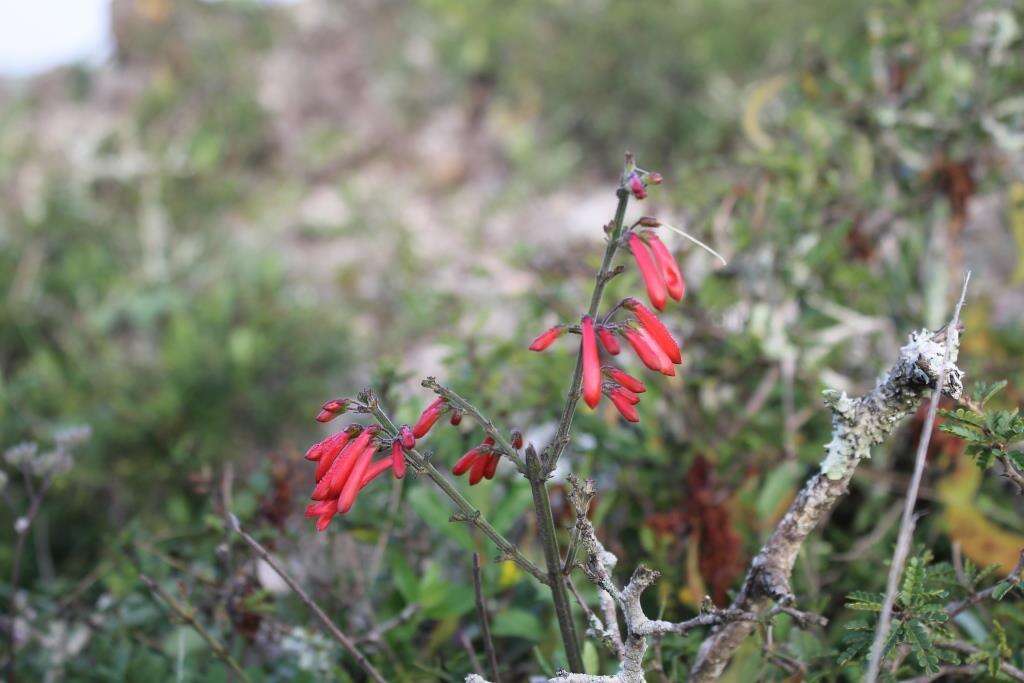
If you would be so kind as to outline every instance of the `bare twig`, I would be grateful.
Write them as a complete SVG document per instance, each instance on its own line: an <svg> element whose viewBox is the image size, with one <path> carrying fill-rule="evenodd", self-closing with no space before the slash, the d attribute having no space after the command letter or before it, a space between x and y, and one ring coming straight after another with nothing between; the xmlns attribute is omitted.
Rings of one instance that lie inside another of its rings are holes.
<svg viewBox="0 0 1024 683"><path fill-rule="evenodd" d="M500 683L500 679L496 654L490 630L489 620L483 596L481 575L480 558L478 553L473 553L473 576L476 606L478 616L481 626L485 649L489 662L494 683Z"/></svg>
<svg viewBox="0 0 1024 683"><path fill-rule="evenodd" d="M959 601L952 603L946 607L946 611L947 615L952 618L974 605L975 605L990 597L994 592L999 584L998 583L988 588L977 592ZM1005 580L1019 584L1022 580L1022 575L1024 575L1024 549L1022 549L1015 567L1010 571Z"/></svg>
<svg viewBox="0 0 1024 683"><path fill-rule="evenodd" d="M763 610L775 602L790 603L795 599L790 588L790 576L797 556L808 535L828 516L845 493L860 460L869 457L871 447L882 442L902 419L913 411L927 390L935 387L948 348L952 362L958 349L958 330L934 334L922 330L911 335L910 340L901 350L897 361L866 396L855 398L836 392L826 392L826 400L833 412L833 430L820 471L807 482L753 561L741 589L731 608L753 611ZM753 622L735 621L716 628L702 644L691 670L690 681L710 681L718 678L739 646L753 631ZM948 369L946 393L957 398L962 392L961 371L946 365Z"/></svg>
<svg viewBox="0 0 1024 683"><path fill-rule="evenodd" d="M955 640L936 639L934 643L936 646L953 650L962 654L973 655L977 654L981 652L979 648L965 641ZM1024 681L1024 671L1005 661L1000 661L1000 671L1010 678L1016 681Z"/></svg>
<svg viewBox="0 0 1024 683"><path fill-rule="evenodd" d="M140 574L139 578L149 589L155 595L159 598L180 618L191 626L203 639L207 643L214 655L223 661L244 681L250 681L248 674L231 655L223 644L210 633L195 616L197 610L186 604L182 604L161 587L158 583L145 574Z"/></svg>
<svg viewBox="0 0 1024 683"><path fill-rule="evenodd" d="M253 537L242 529L238 520L234 514L230 514L229 518L232 528L286 583L296 594L313 612L327 631L356 661L359 666L377 683L385 683L385 680L377 670L362 653L348 636L344 634L323 610L267 550Z"/></svg>
<svg viewBox="0 0 1024 683"><path fill-rule="evenodd" d="M965 300L970 277L969 271L965 277L960 296L949 324L946 329L947 341L942 363L938 371L938 377L918 444L913 475L907 491L899 532L888 576L886 592L876 629L865 679L868 683L874 683L878 676L885 642L890 628L892 614L899 583L910 548L915 524L914 511L939 404L946 381L954 343L959 333L960 314Z"/></svg>

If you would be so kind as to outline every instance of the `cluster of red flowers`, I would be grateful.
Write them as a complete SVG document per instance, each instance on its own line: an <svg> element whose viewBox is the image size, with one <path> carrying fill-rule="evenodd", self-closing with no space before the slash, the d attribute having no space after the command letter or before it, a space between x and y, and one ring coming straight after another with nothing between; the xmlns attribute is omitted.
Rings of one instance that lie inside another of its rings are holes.
<svg viewBox="0 0 1024 683"><path fill-rule="evenodd" d="M608 355L617 356L621 350L617 336L624 338L647 368L669 376L675 376L675 366L682 363L681 348L661 320L639 300L629 297L620 302L599 322L589 315L584 315L578 327L565 324L556 325L539 335L528 348L534 351L544 351L566 332L577 332L581 335L582 375L582 394L584 402L595 408L605 394L624 418L631 422L639 422L637 406L645 389L644 383L613 365L600 363L600 346ZM645 284L651 304L661 312L668 297L678 301L685 295L685 283L675 258L652 229L661 225L655 218L642 218L628 230L622 239L632 253ZM647 196L640 176L634 173L627 180L627 185L638 199ZM615 323L610 319L621 308L633 314L633 320Z"/></svg>
<svg viewBox="0 0 1024 683"><path fill-rule="evenodd" d="M404 449L413 448L415 441L408 427L404 427L395 438L383 438L378 427L352 424L310 447L305 454L306 459L317 463L314 489L310 498L315 502L306 507L306 517L317 518L316 526L319 531L325 530L336 513L345 514L351 509L359 492L371 482L389 469L396 478L402 478L406 470ZM328 422L346 411L351 401L347 399L335 399L324 404L316 418L320 422ZM373 460L373 456L380 450L389 447L391 451L387 457Z"/></svg>

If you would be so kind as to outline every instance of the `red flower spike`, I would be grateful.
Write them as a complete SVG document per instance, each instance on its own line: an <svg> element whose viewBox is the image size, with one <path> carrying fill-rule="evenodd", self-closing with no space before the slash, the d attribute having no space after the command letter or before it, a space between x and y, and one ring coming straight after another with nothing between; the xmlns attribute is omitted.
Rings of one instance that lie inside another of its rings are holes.
<svg viewBox="0 0 1024 683"><path fill-rule="evenodd" d="M500 460L500 454L491 454L483 475L485 479L491 480L494 476Z"/></svg>
<svg viewBox="0 0 1024 683"><path fill-rule="evenodd" d="M637 405L640 401L640 397L624 387L619 386L614 388L610 392L610 394L615 394L623 397L626 401L632 405Z"/></svg>
<svg viewBox="0 0 1024 683"><path fill-rule="evenodd" d="M345 413L351 400L347 398L337 398L324 403L315 419L319 422L324 423L329 422L339 415Z"/></svg>
<svg viewBox="0 0 1024 683"><path fill-rule="evenodd" d="M609 398L622 416L627 421L635 423L639 422L639 417L638 412L634 404L630 403L622 393L613 391L609 394Z"/></svg>
<svg viewBox="0 0 1024 683"><path fill-rule="evenodd" d="M454 476L460 476L470 469L475 462L477 457L479 454L479 447L475 447L463 455L452 468L452 472Z"/></svg>
<svg viewBox="0 0 1024 683"><path fill-rule="evenodd" d="M406 470L406 465L405 456L403 451L401 442L397 439L392 443L391 456L391 465L395 478L400 479L404 477Z"/></svg>
<svg viewBox="0 0 1024 683"><path fill-rule="evenodd" d="M369 445L359 453L351 472L345 481L338 498L338 513L345 514L350 510L360 489L371 460L377 449L374 445Z"/></svg>
<svg viewBox="0 0 1024 683"><path fill-rule="evenodd" d="M660 311L664 309L667 296L666 285L649 249L644 241L635 231L629 238L629 245L645 283L651 304Z"/></svg>
<svg viewBox="0 0 1024 683"><path fill-rule="evenodd" d="M648 345L656 355L660 366L658 371L667 376L675 376L675 369L670 357L665 352L645 328L641 327L638 331L639 335L646 341Z"/></svg>
<svg viewBox="0 0 1024 683"><path fill-rule="evenodd" d="M414 438L419 439L426 435L442 414L446 405L443 397L438 397L427 406L421 414L417 422L412 429L412 434Z"/></svg>
<svg viewBox="0 0 1024 683"><path fill-rule="evenodd" d="M521 430L517 429L513 429L510 435L510 443L514 449L519 450L523 447L523 435Z"/></svg>
<svg viewBox="0 0 1024 683"><path fill-rule="evenodd" d="M599 340L606 351L611 355L619 355L621 348L612 330L602 325L603 326L597 326L596 331Z"/></svg>
<svg viewBox="0 0 1024 683"><path fill-rule="evenodd" d="M592 316L586 315L582 319L582 340L581 344L582 352L582 385L584 401L593 409L600 401L601 393L601 373L599 356L594 328L594 322Z"/></svg>
<svg viewBox="0 0 1024 683"><path fill-rule="evenodd" d="M469 474L469 484L472 486L477 484L483 477L491 458L491 454L480 454L475 460Z"/></svg>
<svg viewBox="0 0 1024 683"><path fill-rule="evenodd" d="M456 426L460 424L462 420L463 416L462 411L457 410L453 410L450 419L450 423L452 426Z"/></svg>
<svg viewBox="0 0 1024 683"><path fill-rule="evenodd" d="M667 247L656 235L650 234L648 240L651 251L665 281L668 294L676 301L681 301L685 294L686 285L676 260Z"/></svg>
<svg viewBox="0 0 1024 683"><path fill-rule="evenodd" d="M623 333L625 337L639 358L648 369L660 372L662 366L658 355L649 342L642 336L638 330L631 328L627 328Z"/></svg>
<svg viewBox="0 0 1024 683"><path fill-rule="evenodd" d="M406 449L412 449L415 445L415 438L410 427L407 425L403 425L399 430L399 437L402 447Z"/></svg>
<svg viewBox="0 0 1024 683"><path fill-rule="evenodd" d="M614 381L634 393L642 393L646 391L646 388L642 381L613 366L607 365L602 368L605 374Z"/></svg>
<svg viewBox="0 0 1024 683"><path fill-rule="evenodd" d="M642 326L644 330L654 341L657 345L670 359L672 363L679 365L682 361L679 346L668 330L656 315L635 298L630 297L624 301L624 307L631 311Z"/></svg>
<svg viewBox="0 0 1024 683"><path fill-rule="evenodd" d="M552 343L564 334L567 328L565 325L556 325L536 337L529 347L529 350L539 352L543 351L550 347Z"/></svg>
<svg viewBox="0 0 1024 683"><path fill-rule="evenodd" d="M631 173L628 179L629 188L636 199L641 200L647 196L645 185L637 173Z"/></svg>

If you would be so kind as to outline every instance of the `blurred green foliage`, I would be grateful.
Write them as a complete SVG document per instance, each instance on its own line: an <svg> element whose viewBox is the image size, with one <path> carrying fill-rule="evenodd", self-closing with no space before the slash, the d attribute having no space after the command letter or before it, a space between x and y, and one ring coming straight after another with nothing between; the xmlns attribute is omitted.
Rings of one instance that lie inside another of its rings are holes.
<svg viewBox="0 0 1024 683"><path fill-rule="evenodd" d="M31 552L22 585L37 644L85 628L82 649L62 660L55 649L27 648L18 663L25 680L62 669L69 680L226 680L228 671L190 627L175 622L137 579L142 571L199 608L200 618L258 680L353 680L351 663L319 635L305 609L227 537L222 516L224 473L233 472L232 508L289 566L392 680L461 680L482 652L469 579L469 552L494 555L484 539L453 523L445 499L419 479L366 490L353 512L317 539L300 515L309 467L297 464L317 402L372 381L400 421L412 421L427 398L401 360L438 341L448 383L501 422L543 442L573 367L567 341L543 355L526 353L523 342L549 323L578 316L600 256L596 241L568 244L561 254L525 242L506 251L475 234L476 246L537 275L533 286L503 304L500 328L484 327L479 305L438 290L385 193L341 225L308 227L303 238L374 236L350 248L387 255L387 287L361 289L362 261L337 267L326 284L295 264L295 244L272 246L277 223L302 219L275 214L276 204L314 184L313 173L335 162L346 194L373 168L331 156L352 131L323 132L324 120L287 133L305 139L307 169L278 150L281 133L261 102L254 62L279 50L295 29L277 10L242 3L184 4L159 29L133 24L114 68L141 68L141 87L128 102L127 124L97 144L87 164L55 159L44 138L23 133L48 102L31 90L3 102L0 112L0 187L13 198L0 207L0 444L43 438L64 423L89 423L95 434L70 473L57 480L39 522L51 550ZM989 2L972 13L944 2L533 2L417 0L385 4L380 16L348 9L345 22L400 21L402 38L425 38L434 57L427 96L401 50L380 50L372 81L390 86L410 119L452 102L494 112L511 174L506 202L523 201L583 178L612 177L624 145L669 180L651 196L731 257L729 267L713 272L706 254L683 251L691 294L666 320L685 339L686 372L674 381L650 380L639 426L625 426L608 410L581 411L567 463L601 490L593 519L626 576L636 562L658 567L665 575L648 596L648 614L688 617L706 592L728 600L752 554L820 457L830 426L818 392L839 383L855 392L871 384L911 328L942 325L959 271L974 253L1013 252L1001 223L965 235L970 202L1020 184L1014 99L1024 79L1019 9ZM803 606L833 620L826 632L803 632L782 616L774 629L774 653L751 641L729 671L734 680L775 680L790 674L779 661L798 660L817 678L855 681L860 670L838 658L852 613L842 604L850 590L881 591L894 530L881 527L911 459L913 428L865 465L827 527L806 544L793 580ZM484 579L502 662L512 680L564 666L547 595L508 563L485 563ZM975 274L961 365L974 377L1020 381L1024 328L988 319L1003 270ZM947 443L933 455L937 510L949 505L948 488L970 498L1004 547L1024 534L1020 500L995 477L967 482L953 464L960 453ZM492 484L463 490L501 532L536 550L529 491L504 468ZM992 620L969 613L956 624L977 647L1020 665L1024 628L1009 594ZM936 513L921 520L917 538L945 562L965 536ZM437 429L428 442L439 466L480 441L479 429ZM664 641L658 655L670 680L682 680L702 634ZM81 67L54 81L76 102L102 97L102 75ZM630 268L610 285L607 301L638 291ZM585 659L605 673L614 665L606 651L589 648ZM264 218L257 240L238 227L241 219ZM555 512L564 527L570 515L555 480ZM903 662L908 675L932 666L927 657ZM374 628L404 614L393 628L373 640ZM13 549L0 545L1 576ZM1006 410L1022 397L1007 391Z"/></svg>

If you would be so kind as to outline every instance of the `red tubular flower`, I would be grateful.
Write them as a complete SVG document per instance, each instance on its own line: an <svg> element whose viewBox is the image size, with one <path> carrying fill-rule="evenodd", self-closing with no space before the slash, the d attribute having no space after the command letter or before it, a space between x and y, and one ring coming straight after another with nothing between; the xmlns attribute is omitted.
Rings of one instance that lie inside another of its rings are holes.
<svg viewBox="0 0 1024 683"><path fill-rule="evenodd" d="M647 238L651 251L665 281L668 294L677 301L681 300L685 293L685 282L675 258L657 235L651 234Z"/></svg>
<svg viewBox="0 0 1024 683"><path fill-rule="evenodd" d="M517 429L513 429L510 435L510 443L517 451L523 447L523 435L521 430Z"/></svg>
<svg viewBox="0 0 1024 683"><path fill-rule="evenodd" d="M529 350L539 352L543 351L550 347L554 341L563 335L567 329L565 325L559 324L547 330L535 338L529 347Z"/></svg>
<svg viewBox="0 0 1024 683"><path fill-rule="evenodd" d="M322 532L326 529L337 512L338 508L336 498L322 503L323 507L319 513L318 518L315 524L317 530Z"/></svg>
<svg viewBox="0 0 1024 683"><path fill-rule="evenodd" d="M472 467L480 453L480 447L475 447L464 454L456 463L452 469L453 476L460 476Z"/></svg>
<svg viewBox="0 0 1024 683"><path fill-rule="evenodd" d="M351 438L357 435L362 431L362 427L358 425L351 425L343 431L329 437L320 443L317 468L314 481L319 482L329 469L335 460L351 443Z"/></svg>
<svg viewBox="0 0 1024 683"><path fill-rule="evenodd" d="M601 376L599 356L594 328L594 322L592 316L586 315L582 319L582 340L581 344L582 352L582 384L584 401L593 409L600 401L601 393Z"/></svg>
<svg viewBox="0 0 1024 683"><path fill-rule="evenodd" d="M617 391L613 391L608 395L610 399L624 419L634 423L639 422L639 415L635 405L629 401L623 393Z"/></svg>
<svg viewBox="0 0 1024 683"><path fill-rule="evenodd" d="M403 425L399 430L399 438L404 449L413 449L415 445L415 438L410 427L407 425Z"/></svg>
<svg viewBox="0 0 1024 683"><path fill-rule="evenodd" d="M668 330L656 315L635 298L630 297L624 301L624 307L631 311L642 326L645 332L655 341L657 345L670 359L672 363L679 365L682 361L679 346Z"/></svg>
<svg viewBox="0 0 1024 683"><path fill-rule="evenodd" d="M640 401L640 396L621 386L617 386L610 390L610 394L616 394L624 398L629 403L632 405L637 405Z"/></svg>
<svg viewBox="0 0 1024 683"><path fill-rule="evenodd" d="M310 518L318 517L328 510L333 505L336 510L336 500L326 500L324 501L318 501L308 505L305 510L305 517Z"/></svg>
<svg viewBox="0 0 1024 683"><path fill-rule="evenodd" d="M392 442L391 457L391 465L395 478L400 479L404 477L406 470L406 463L401 441L397 439Z"/></svg>
<svg viewBox="0 0 1024 683"><path fill-rule="evenodd" d="M440 396L427 406L412 429L412 434L414 438L419 439L426 435L442 414L446 406L445 400Z"/></svg>
<svg viewBox="0 0 1024 683"><path fill-rule="evenodd" d="M659 345L645 328L641 327L638 331L639 335L644 339L656 355L659 363L659 372L667 376L673 376L676 374L674 366L671 359Z"/></svg>
<svg viewBox="0 0 1024 683"><path fill-rule="evenodd" d="M319 422L324 423L329 422L339 415L345 412L350 401L348 398L337 398L324 403L315 419Z"/></svg>
<svg viewBox="0 0 1024 683"><path fill-rule="evenodd" d="M458 425L462 422L463 415L462 411L457 410L453 410L450 419L450 424L454 426Z"/></svg>
<svg viewBox="0 0 1024 683"><path fill-rule="evenodd" d="M651 304L660 311L664 309L667 296L667 289L660 270L657 266L648 247L642 238L635 232L629 236L629 245L645 283Z"/></svg>
<svg viewBox="0 0 1024 683"><path fill-rule="evenodd" d="M349 443L335 459L325 474L317 483L311 496L312 500L323 500L335 497L340 493L352 474L356 465L365 451L369 450L370 457L376 450L376 444L371 443L371 439L377 428L371 427L364 430L356 439Z"/></svg>
<svg viewBox="0 0 1024 683"><path fill-rule="evenodd" d="M338 513L345 514L350 510L360 489L371 460L377 449L375 444L369 444L354 458L355 462L349 475L345 480L338 499Z"/></svg>
<svg viewBox="0 0 1024 683"><path fill-rule="evenodd" d="M361 490L365 487L381 474L392 468L392 462L390 458L382 458L378 460L371 462L363 476L358 489Z"/></svg>
<svg viewBox="0 0 1024 683"><path fill-rule="evenodd" d="M498 453L493 453L489 456L489 460L484 472L484 478L491 480L494 476L501 457Z"/></svg>
<svg viewBox="0 0 1024 683"><path fill-rule="evenodd" d="M488 453L482 453L477 456L470 470L469 479L469 484L472 486L477 484L483 477L486 471L492 455Z"/></svg>
<svg viewBox="0 0 1024 683"><path fill-rule="evenodd" d="M646 188L639 175L634 172L629 175L628 182L629 188L636 199L641 200L647 196Z"/></svg>
<svg viewBox="0 0 1024 683"><path fill-rule="evenodd" d="M639 331L633 328L626 328L623 334L639 358L647 368L660 372L662 367L661 362L655 350L645 337L642 336Z"/></svg>
<svg viewBox="0 0 1024 683"><path fill-rule="evenodd" d="M643 382L620 369L606 364L602 369L606 376L607 376L617 383L635 393L642 393L647 390Z"/></svg>
<svg viewBox="0 0 1024 683"><path fill-rule="evenodd" d="M611 355L619 355L621 348L612 330L602 325L596 327L597 336L605 350Z"/></svg>

